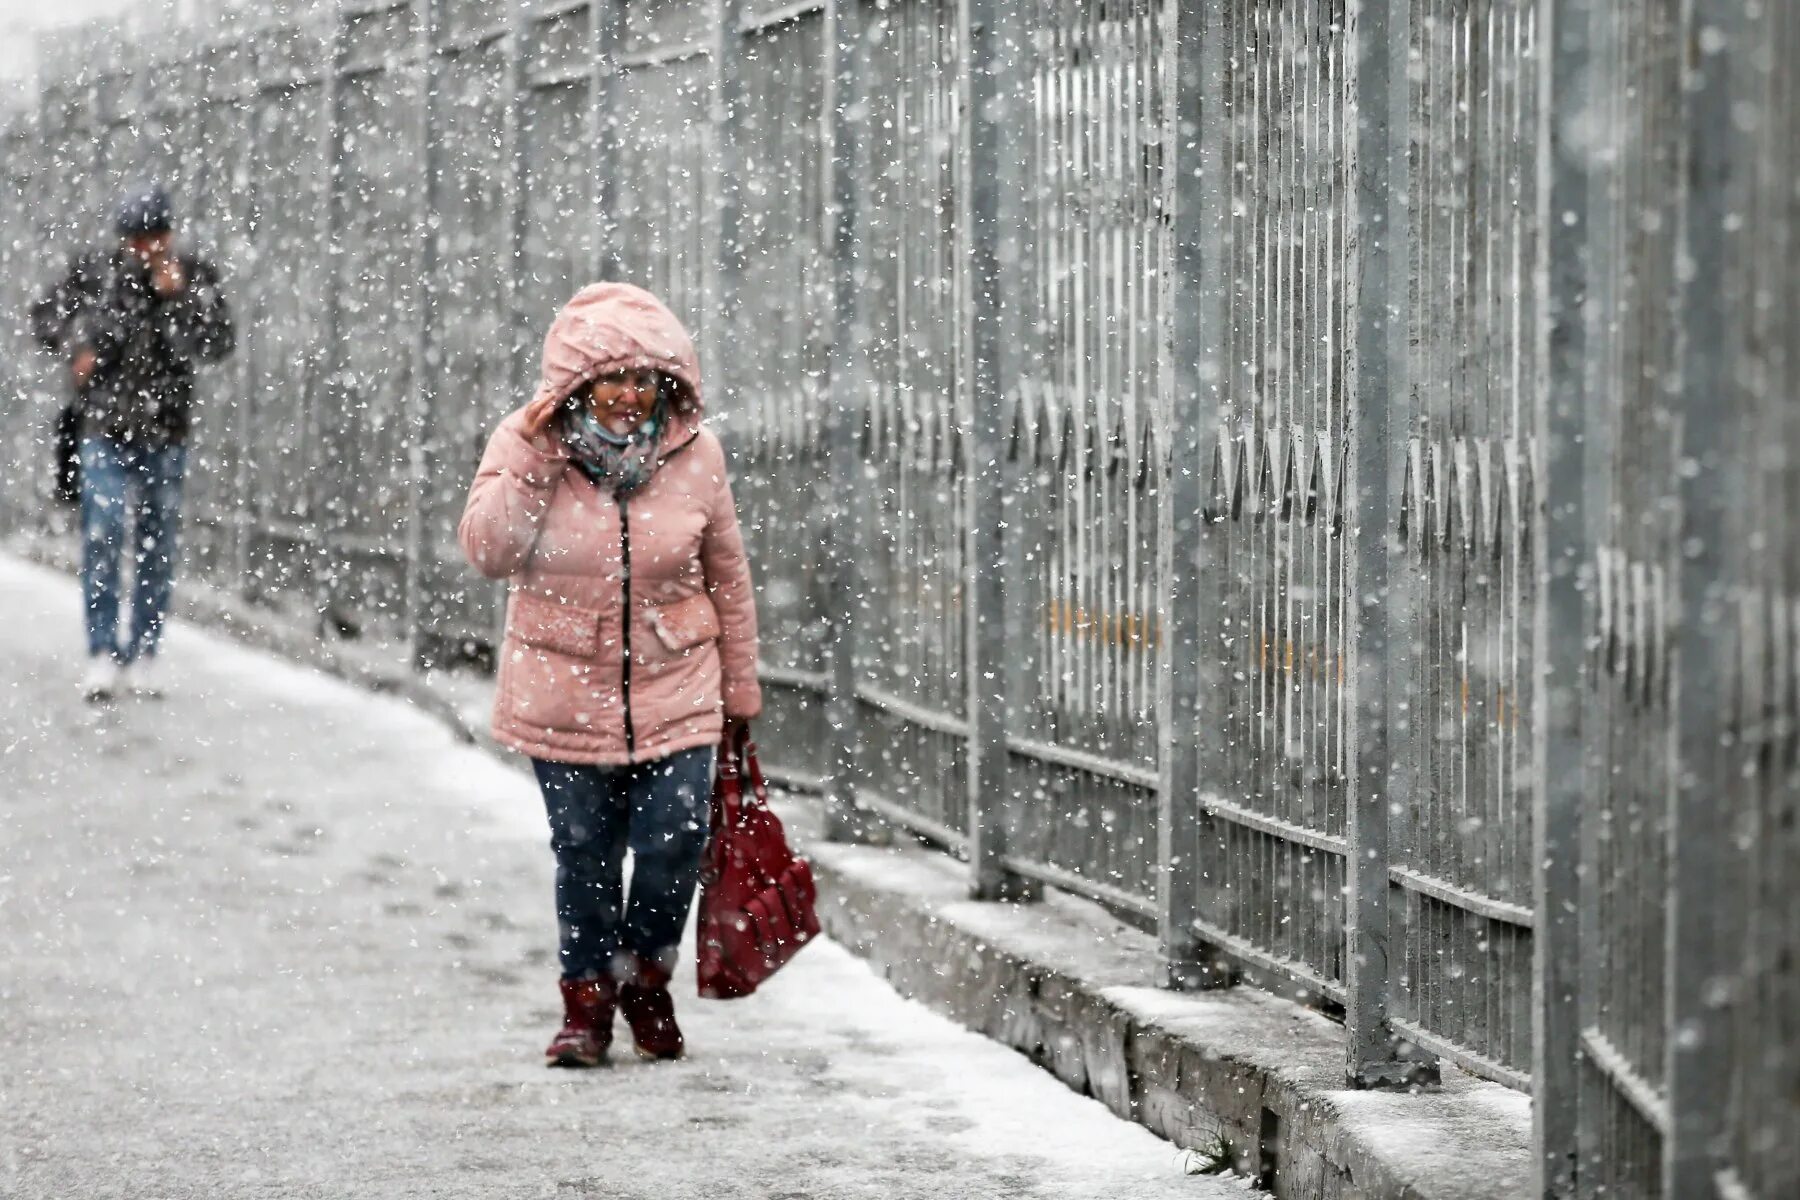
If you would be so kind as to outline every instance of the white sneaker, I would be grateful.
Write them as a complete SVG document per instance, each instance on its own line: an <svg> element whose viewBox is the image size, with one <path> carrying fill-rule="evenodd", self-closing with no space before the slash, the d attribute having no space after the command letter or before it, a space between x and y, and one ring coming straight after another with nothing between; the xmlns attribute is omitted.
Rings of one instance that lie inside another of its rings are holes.
<svg viewBox="0 0 1800 1200"><path fill-rule="evenodd" d="M164 695L164 673L155 656L139 659L122 673L132 692L136 695L155 698Z"/></svg>
<svg viewBox="0 0 1800 1200"><path fill-rule="evenodd" d="M82 695L88 702L101 702L114 698L122 688L121 669L115 661L106 655L98 655L90 658L82 680Z"/></svg>

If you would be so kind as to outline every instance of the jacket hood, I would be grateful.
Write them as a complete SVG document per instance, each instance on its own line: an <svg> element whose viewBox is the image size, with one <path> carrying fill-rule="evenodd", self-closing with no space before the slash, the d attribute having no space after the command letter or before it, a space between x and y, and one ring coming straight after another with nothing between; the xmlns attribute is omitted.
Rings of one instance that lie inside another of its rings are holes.
<svg viewBox="0 0 1800 1200"><path fill-rule="evenodd" d="M644 289L626 283L604 282L584 286L558 313L545 339L536 401L566 399L594 378L617 371L650 368L673 378L678 389L672 415L685 425L696 426L705 412L698 358L689 332L665 305Z"/></svg>

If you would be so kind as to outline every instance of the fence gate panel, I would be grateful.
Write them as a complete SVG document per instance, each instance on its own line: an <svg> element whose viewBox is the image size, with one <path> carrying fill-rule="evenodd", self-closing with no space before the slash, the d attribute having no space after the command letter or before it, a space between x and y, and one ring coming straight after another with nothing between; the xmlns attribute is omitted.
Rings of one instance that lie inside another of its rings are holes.
<svg viewBox="0 0 1800 1200"><path fill-rule="evenodd" d="M86 56L69 59L84 64L77 70L49 84L43 98L45 176L34 190L44 210L41 225L47 254L37 273L37 295L61 276L75 256L103 247L114 236L108 216L117 198L107 196L100 182L103 162L103 125L95 107L93 69ZM33 476L34 490L28 497L33 508L22 524L36 533L60 524L50 493L51 480L46 476ZM60 401L71 395L65 355L44 355L39 376L48 392ZM42 51L55 55L60 48L73 52L76 44L47 38L39 44Z"/></svg>
<svg viewBox="0 0 1800 1200"><path fill-rule="evenodd" d="M596 53L590 12L581 8L532 18L526 24L523 52L526 86L520 129L524 218L516 318L520 323L518 377L522 391L534 389L540 373L541 348L552 317L581 287L592 280L598 223L589 115L594 101L592 56Z"/></svg>
<svg viewBox="0 0 1800 1200"><path fill-rule="evenodd" d="M112 226L106 217L116 199L108 199L98 181L101 173L101 127L94 109L94 71L90 57L74 53L80 42L66 33L41 38L40 49L50 61L58 61L65 50L79 68L46 84L40 103L42 143L38 152L41 168L31 193L37 213L34 243L42 248L30 267L33 300L60 278L75 256L105 245ZM31 473L21 499L20 529L34 534L61 525L65 518L51 499L52 477L45 473ZM67 357L33 352L34 376L55 405L70 397Z"/></svg>
<svg viewBox="0 0 1800 1200"><path fill-rule="evenodd" d="M970 335L959 166L965 135L962 113L965 61L956 0L903 0L865 10L867 145L858 211L867 272L864 293L869 330L860 378L871 381L864 444L866 487L861 552L866 602L857 633L861 803L954 847L966 837L970 723L965 602L971 577L966 535L970 519L964 441L972 419L964 388Z"/></svg>
<svg viewBox="0 0 1800 1200"><path fill-rule="evenodd" d="M1112 0L1090 5L1041 2L1028 6L1032 52L1024 196L1001 195L1003 221L1023 228L1022 372L1015 382L1013 446L1022 493L1010 534L1008 587L1023 640L1010 649L1028 686L1012 697L1015 724L1008 732L1014 797L1006 840L1012 869L1103 898L1147 921L1155 919L1159 773L1157 697L1164 647L1159 498L1167 494L1170 417L1160 388L1163 276L1168 266L1162 168L1173 115L1165 111L1164 85L1174 48L1167 5L1151 0Z"/></svg>
<svg viewBox="0 0 1800 1200"><path fill-rule="evenodd" d="M112 219L125 189L168 175L169 162L166 146L167 93L149 88L152 61L131 62L125 48L103 44L99 48L100 70L90 112L97 132L98 172L83 182L94 191L93 200L100 220L93 232L90 247L108 251L118 242ZM186 197L174 196L178 204Z"/></svg>
<svg viewBox="0 0 1800 1200"><path fill-rule="evenodd" d="M828 395L827 354L831 303L829 266L824 254L826 169L823 154L825 75L824 16L817 9L745 34L738 48L745 93L735 120L740 181L742 260L733 322L738 331L724 361L707 364L714 377L728 379L731 407L718 424L733 459L734 492L757 583L765 711L758 725L758 741L771 768L788 780L821 784L827 730L824 721L828 569L821 553L832 500L824 434Z"/></svg>
<svg viewBox="0 0 1800 1200"><path fill-rule="evenodd" d="M1683 192L1681 48L1686 42L1677 0L1608 0L1600 5L1595 57L1596 117L1618 136L1614 157L1593 195L1591 303L1596 313L1589 337L1588 472L1597 616L1585 737L1596 760L1583 815L1580 1189L1584 1195L1660 1197L1662 1142L1668 1119L1665 1090L1667 935L1664 907L1644 899L1668 894L1669 874L1667 839L1676 765L1669 622L1682 527L1675 485L1681 433L1670 403L1680 367L1674 305Z"/></svg>
<svg viewBox="0 0 1800 1200"><path fill-rule="evenodd" d="M706 43L713 33L712 24L720 8L715 3L690 0L628 0L625 4L625 30L628 52L660 54ZM752 5L746 1L742 6L748 10Z"/></svg>
<svg viewBox="0 0 1800 1200"><path fill-rule="evenodd" d="M32 270L34 299L61 277L74 256L95 252L103 262L119 243L113 219L126 181L136 182L146 175L145 145L154 140L155 116L138 112L137 86L117 44L65 30L39 43L46 62L79 62L79 67L46 88L43 109L48 173L39 196L45 205L45 254ZM31 510L21 523L33 532L46 532L74 525L75 514L52 502L50 475L34 472L29 485ZM38 364L45 389L59 403L71 396L66 355L43 355ZM30 461L44 459L41 449Z"/></svg>
<svg viewBox="0 0 1800 1200"><path fill-rule="evenodd" d="M163 88L178 82L167 149L176 174L166 181L178 195L178 239L207 257L220 271L224 290L242 341L245 334L242 288L247 251L246 158L253 146L241 133L248 110L242 99L254 57L233 42L197 47L186 59L160 68ZM244 448L258 436L248 422L250 405L243 394L244 360L236 355L219 364L203 366L196 372L194 423L188 454L183 547L184 561L222 587L235 592L242 586L247 481Z"/></svg>
<svg viewBox="0 0 1800 1200"><path fill-rule="evenodd" d="M413 12L407 3L343 13L338 88L339 131L334 233L338 241L334 286L338 313L331 384L320 424L322 460L314 465L330 483L325 515L335 618L351 628L397 636L404 607L407 536L416 501L408 464L408 447L416 432L410 423L414 324L422 299L412 247L420 174L414 87L407 69L413 47Z"/></svg>
<svg viewBox="0 0 1800 1200"><path fill-rule="evenodd" d="M1394 788L1411 802L1394 818L1390 854L1404 939L1404 967L1392 990L1394 1027L1470 1069L1524 1087L1531 1059L1533 745L1530 725L1535 613L1536 312L1532 282L1536 261L1536 111L1538 47L1535 0L1412 0L1411 35L1418 69L1410 76L1412 346L1395 593L1388 606L1407 670L1399 683L1411 720L1393 733L1396 759L1410 786Z"/></svg>
<svg viewBox="0 0 1800 1200"><path fill-rule="evenodd" d="M50 356L41 352L30 332L29 308L66 264L40 231L48 206L41 201L48 178L45 142L23 109L13 112L0 105L0 239L0 460L12 465L0 478L0 535L35 523L48 487L52 467L47 449L48 426L64 396L50 367Z"/></svg>
<svg viewBox="0 0 1800 1200"><path fill-rule="evenodd" d="M103 121L95 99L96 77L90 55L81 53L80 41L46 38L40 45L57 62L62 52L83 65L69 74L52 80L44 90L43 104L49 176L43 191L48 204L50 243L61 255L75 254L99 245L113 229L109 218L116 200L101 186L104 142Z"/></svg>
<svg viewBox="0 0 1800 1200"><path fill-rule="evenodd" d="M1345 891L1350 709L1353 533L1344 487L1351 436L1357 218L1353 205L1357 142L1354 67L1343 0L1231 0L1223 16L1228 52L1219 116L1208 135L1225 139L1224 160L1235 165L1230 223L1221 422L1213 441L1207 567L1201 590L1202 652L1221 656L1222 694L1213 699L1212 718L1224 728L1202 744L1201 935L1270 987L1292 982L1304 998L1345 999Z"/></svg>
<svg viewBox="0 0 1800 1200"><path fill-rule="evenodd" d="M433 127L435 273L429 360L431 406L426 433L427 476L422 507L420 635L429 658L490 642L499 623L498 591L469 569L455 537L467 491L489 434L502 416L527 400L536 380L536 370L522 374L513 352L510 273L508 146L505 132L512 80L504 37L509 30L504 9L465 1L440 5Z"/></svg>
<svg viewBox="0 0 1800 1200"><path fill-rule="evenodd" d="M296 611L311 603L321 514L314 505L313 474L322 462L311 411L326 398L323 371L327 360L318 298L327 286L326 263L314 250L324 240L329 164L323 138L325 45L315 30L285 27L257 38L256 89L247 123L251 134L250 207L245 258L233 275L232 300L239 311L248 427L258 434L244 450L253 486L245 497L250 525L246 595Z"/></svg>
<svg viewBox="0 0 1800 1200"><path fill-rule="evenodd" d="M611 122L619 157L614 177L616 253L625 279L644 287L664 301L705 348L710 306L709 212L716 191L712 173L709 110L714 82L714 65L704 26L696 27L693 9L710 6L626 5L628 28L619 52ZM720 371L719 363L703 364L710 373Z"/></svg>

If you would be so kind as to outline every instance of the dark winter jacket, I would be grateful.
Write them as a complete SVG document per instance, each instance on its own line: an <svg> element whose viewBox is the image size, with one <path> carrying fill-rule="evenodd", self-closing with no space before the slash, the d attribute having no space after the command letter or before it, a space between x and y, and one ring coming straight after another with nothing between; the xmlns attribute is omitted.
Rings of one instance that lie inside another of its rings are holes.
<svg viewBox="0 0 1800 1200"><path fill-rule="evenodd" d="M157 445L183 441L190 427L195 362L218 361L232 352L236 336L214 266L191 255L178 255L188 286L181 294L165 298L155 291L148 268L121 250L108 255L96 252L74 258L66 275L31 309L33 332L43 347L71 359L85 346L96 354L95 370L75 398L84 434Z"/></svg>

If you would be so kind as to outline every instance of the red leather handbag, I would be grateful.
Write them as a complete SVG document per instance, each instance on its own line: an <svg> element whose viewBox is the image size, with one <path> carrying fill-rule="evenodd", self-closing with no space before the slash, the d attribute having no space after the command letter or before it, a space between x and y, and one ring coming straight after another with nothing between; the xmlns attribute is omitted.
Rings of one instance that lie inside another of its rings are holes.
<svg viewBox="0 0 1800 1200"><path fill-rule="evenodd" d="M698 991L703 998L727 999L748 996L821 931L816 911L816 889L811 866L788 847L781 823L768 806L766 785L748 731L740 729L737 737L721 745L711 813L711 836L703 867L697 942Z"/></svg>

